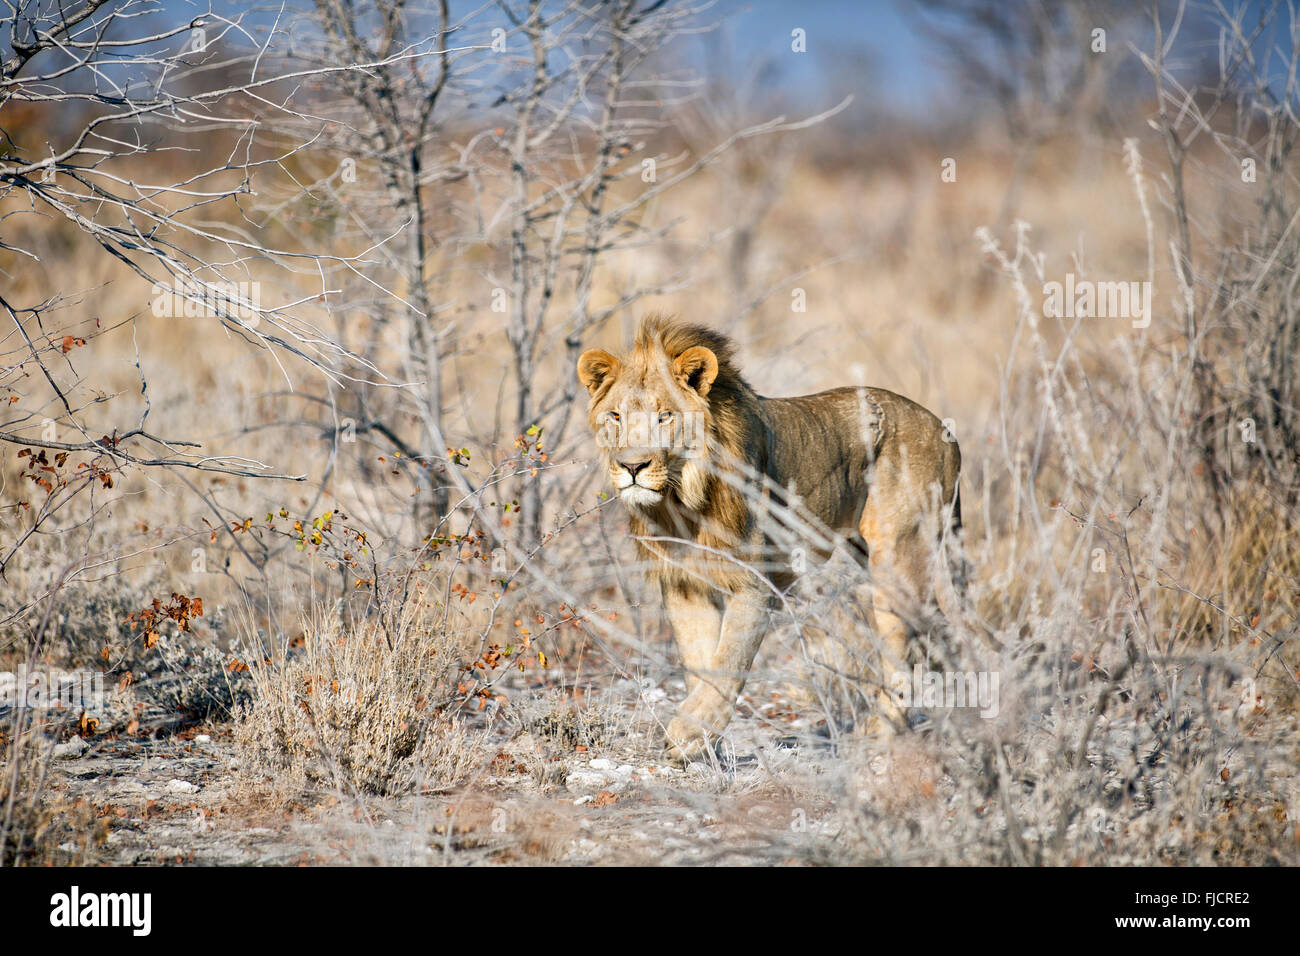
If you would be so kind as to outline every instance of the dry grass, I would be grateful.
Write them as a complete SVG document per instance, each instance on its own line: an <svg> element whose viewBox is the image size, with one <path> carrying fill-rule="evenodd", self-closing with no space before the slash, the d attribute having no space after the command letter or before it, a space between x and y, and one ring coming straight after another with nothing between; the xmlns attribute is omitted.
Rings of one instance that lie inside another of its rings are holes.
<svg viewBox="0 0 1300 956"><path fill-rule="evenodd" d="M70 800L66 796L49 791L52 744L30 724L17 734L12 733L13 723L9 720L0 731L0 866L78 865L90 862L108 835L109 825L87 800Z"/></svg>
<svg viewBox="0 0 1300 956"><path fill-rule="evenodd" d="M375 627L344 628L336 617L320 615L304 623L303 647L253 665L255 699L237 715L236 738L248 769L284 774L312 787L324 787L347 796L447 790L463 782L482 761L481 732L469 729L449 711L463 696L457 689L460 665L457 645L412 623L389 644Z"/></svg>

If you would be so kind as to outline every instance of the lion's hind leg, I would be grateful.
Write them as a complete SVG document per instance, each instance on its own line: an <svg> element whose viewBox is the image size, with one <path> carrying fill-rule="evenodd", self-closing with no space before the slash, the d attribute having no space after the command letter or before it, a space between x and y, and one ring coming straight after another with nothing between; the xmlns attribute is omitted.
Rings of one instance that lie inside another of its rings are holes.
<svg viewBox="0 0 1300 956"><path fill-rule="evenodd" d="M873 659L879 656L872 641L880 632L873 601L874 590L870 583L870 553L865 541L858 534L848 533L844 537L845 550L858 570L837 579L819 609L827 613L824 626L813 633L817 641L809 643L814 653L814 677L820 676L823 686L818 702L827 708L827 717L841 727L851 727L855 734L866 732L878 691ZM872 635L872 639L862 640L863 633Z"/></svg>
<svg viewBox="0 0 1300 956"><path fill-rule="evenodd" d="M923 630L933 631L937 609L934 581L937 536L931 534L931 524L923 514L913 514L903 518L898 510L884 514L878 503L868 502L858 528L866 543L872 591L871 604L881 664L879 672L881 687L877 695L877 710L867 732L886 735L909 726L900 691L908 680L909 651L914 637Z"/></svg>

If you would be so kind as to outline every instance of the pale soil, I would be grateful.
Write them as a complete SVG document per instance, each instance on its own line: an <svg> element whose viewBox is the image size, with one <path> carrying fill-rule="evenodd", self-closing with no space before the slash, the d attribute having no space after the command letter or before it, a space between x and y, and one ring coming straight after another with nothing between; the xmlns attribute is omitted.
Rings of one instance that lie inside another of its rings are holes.
<svg viewBox="0 0 1300 956"><path fill-rule="evenodd" d="M481 774L451 792L391 797L307 791L242 767L229 724L201 726L161 739L122 738L95 742L80 756L66 754L54 762L48 791L52 799L88 800L111 827L106 842L69 858L114 865L190 864L197 865L391 864L777 863L806 861L818 855L819 822L830 808L825 798L805 785L835 759L830 742L787 700L750 698L730 730L731 745L717 765L695 764L683 771L667 766L661 757L653 712L671 713L671 699L684 693L679 681L660 688L618 679L601 693L603 713L617 716L601 745L588 749L521 729L516 721L497 720Z"/></svg>
<svg viewBox="0 0 1300 956"><path fill-rule="evenodd" d="M799 671L792 650L777 643L760 662L762 675L748 686L717 762L676 770L662 760L662 727L685 692L677 671L643 659L584 664L582 677L551 672L549 688L530 675L503 689L512 703L495 718L479 718L486 731L471 779L448 791L386 797L304 785L241 762L230 723L211 723L160 736L100 736L82 753L66 745L52 765L46 793L53 807L84 800L109 827L105 841L83 847L65 843L48 861L122 865L635 865L1018 862L1008 853L1003 800L978 785L983 773L945 738L918 732L890 745L843 735L833 742L817 706L773 677ZM1187 764L1154 768L1150 792L1113 808L1082 794L1058 860L1096 865L1294 863L1300 846L1294 808L1300 804L1295 767L1296 714L1269 717L1277 745L1252 750L1262 724L1218 758L1209 790ZM1058 806L1076 804L1068 788L1092 781L1114 788L1134 746L1126 705L1114 705L1104 748L1090 747L1083 777L1071 777L1053 749L1052 721L1081 717L1045 713L1022 734L1040 767L1034 780L1016 780L1010 793L1025 837L1059 824ZM550 718L576 704L597 723L588 744L576 744L568 726ZM1145 811L1152 799L1177 798L1158 813ZM1070 725L1064 737L1077 740L1080 727Z"/></svg>

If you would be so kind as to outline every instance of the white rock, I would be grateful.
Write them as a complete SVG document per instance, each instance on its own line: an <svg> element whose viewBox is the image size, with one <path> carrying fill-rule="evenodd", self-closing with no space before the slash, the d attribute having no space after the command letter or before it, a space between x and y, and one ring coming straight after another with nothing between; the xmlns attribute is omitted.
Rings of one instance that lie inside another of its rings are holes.
<svg viewBox="0 0 1300 956"><path fill-rule="evenodd" d="M579 797L574 800L574 806L580 806L595 800L592 794L588 794Z"/></svg>
<svg viewBox="0 0 1300 956"><path fill-rule="evenodd" d="M166 784L166 793L177 794L191 794L198 791L199 787L192 783L175 777Z"/></svg>
<svg viewBox="0 0 1300 956"><path fill-rule="evenodd" d="M205 734L195 735L194 740L196 743L205 744L210 743L211 739L210 735Z"/></svg>
<svg viewBox="0 0 1300 956"><path fill-rule="evenodd" d="M604 771L610 771L614 770L616 765L611 760L603 758L599 758L591 760L589 765L593 770Z"/></svg>
<svg viewBox="0 0 1300 956"><path fill-rule="evenodd" d="M75 735L65 743L56 745L53 750L53 759L73 759L81 757L90 746L79 735Z"/></svg>
<svg viewBox="0 0 1300 956"><path fill-rule="evenodd" d="M613 775L603 771L580 768L569 771L565 781L566 790L576 793L594 793L605 788L614 782Z"/></svg>

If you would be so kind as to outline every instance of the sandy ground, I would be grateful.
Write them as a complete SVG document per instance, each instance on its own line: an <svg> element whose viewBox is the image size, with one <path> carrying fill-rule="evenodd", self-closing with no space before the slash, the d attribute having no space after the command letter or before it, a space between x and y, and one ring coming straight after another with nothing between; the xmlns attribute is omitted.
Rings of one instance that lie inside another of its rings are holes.
<svg viewBox="0 0 1300 956"><path fill-rule="evenodd" d="M604 686L601 713L617 717L590 748L542 728L522 729L518 721L497 720L481 772L456 790L390 798L284 789L283 781L242 768L229 724L193 727L162 739L119 739L61 746L49 786L52 797L88 801L109 824L108 838L79 861L117 865L470 864L794 863L815 861L828 834L822 829L830 804L807 783L835 763L835 748L816 723L774 692L761 701L747 696L717 763L676 769L662 762L656 725L685 691L678 680L659 685L623 679Z"/></svg>
<svg viewBox="0 0 1300 956"><path fill-rule="evenodd" d="M231 723L202 723L179 730L80 738L59 746L46 788L53 805L88 804L108 832L102 843L62 844L58 862L121 865L773 865L963 862L1006 842L1003 800L948 775L963 764L924 731L887 743L831 733L818 707L782 678L798 671L793 649L779 643L760 656L760 675L746 689L716 760L677 770L662 760L662 728L686 693L678 670L659 660L584 662L582 678L550 671L543 687L537 674L519 675L500 714L481 713L478 767L468 780L451 789L387 797L303 784L243 762ZM1293 745L1253 752L1249 733L1229 754L1206 799L1179 801L1189 817L1144 813L1151 799L1168 789L1204 787L1180 772L1153 769L1152 795L1114 810L1088 804L1073 815L1063 859L1119 865L1293 860L1298 845L1292 809L1298 801ZM1026 837L1059 820L1054 790L1071 782L1044 769L1043 786L1017 780L1012 796ZM1112 733L1088 752L1086 776L1114 789L1136 743L1127 733ZM1053 737L1045 725L1029 733L1025 744L1046 752ZM1133 718L1119 702L1107 719L1127 725ZM1251 772L1264 771L1272 789L1258 790ZM1296 715L1280 715L1295 740ZM1070 726L1065 737L1076 740L1081 728Z"/></svg>

